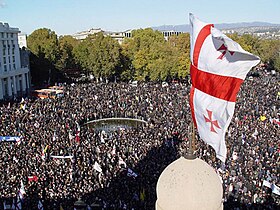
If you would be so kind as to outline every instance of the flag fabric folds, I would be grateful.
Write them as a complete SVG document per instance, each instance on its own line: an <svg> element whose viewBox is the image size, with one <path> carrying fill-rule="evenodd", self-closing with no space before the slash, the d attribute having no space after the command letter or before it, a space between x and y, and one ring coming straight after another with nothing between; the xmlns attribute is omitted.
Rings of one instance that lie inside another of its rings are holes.
<svg viewBox="0 0 280 210"><path fill-rule="evenodd" d="M45 145L47 146L42 150L42 152L41 156L42 160L45 160L47 150L49 147L49 145Z"/></svg>
<svg viewBox="0 0 280 210"><path fill-rule="evenodd" d="M77 130L75 136L75 140L78 144L80 141L80 126L78 122L76 122L77 128Z"/></svg>
<svg viewBox="0 0 280 210"><path fill-rule="evenodd" d="M20 142L21 141L21 137L17 136L0 136L0 143L1 141L6 142Z"/></svg>
<svg viewBox="0 0 280 210"><path fill-rule="evenodd" d="M225 134L234 113L236 97L241 85L250 69L259 63L260 58L242 49L240 45L229 38L217 29L211 24L207 24L199 20L192 14L190 14L190 23L192 27L191 32L191 49L190 53L191 59L191 77L192 85L190 95L190 106L194 123L202 140L213 147L218 158L225 162L226 156Z"/></svg>
<svg viewBox="0 0 280 210"><path fill-rule="evenodd" d="M39 200L38 203L38 210L44 210L43 204L41 200Z"/></svg>
<svg viewBox="0 0 280 210"><path fill-rule="evenodd" d="M267 119L265 115L261 115L260 118L261 121L265 121Z"/></svg>
<svg viewBox="0 0 280 210"><path fill-rule="evenodd" d="M11 205L7 204L5 200L4 199L3 206L4 210L7 210L11 208Z"/></svg>
<svg viewBox="0 0 280 210"><path fill-rule="evenodd" d="M19 191L17 195L16 206L16 210L20 210L22 209L22 205L24 197L26 193L25 191L25 187L22 180L21 181L21 186Z"/></svg>
<svg viewBox="0 0 280 210"><path fill-rule="evenodd" d="M280 186L279 188L276 184L272 183L268 182L270 181L264 180L263 181L263 186L265 186L271 189L273 191L271 192L280 196Z"/></svg>
<svg viewBox="0 0 280 210"><path fill-rule="evenodd" d="M95 162L93 168L97 171L101 173L102 171L102 169L99 163L97 162Z"/></svg>
<svg viewBox="0 0 280 210"><path fill-rule="evenodd" d="M124 160L120 157L119 158L119 162L118 162L120 169L123 165L124 169L125 167L126 169L127 165Z"/></svg>
<svg viewBox="0 0 280 210"><path fill-rule="evenodd" d="M21 181L21 186L19 192L19 198L22 200L24 197L26 193L25 191L25 187L22 180Z"/></svg>
<svg viewBox="0 0 280 210"><path fill-rule="evenodd" d="M69 155L65 156L67 155L63 156L52 155L49 157L57 159L70 159L74 157L71 155Z"/></svg>
<svg viewBox="0 0 280 210"><path fill-rule="evenodd" d="M38 181L38 177L35 175L31 176L28 176L28 181L31 182L33 181L36 182Z"/></svg>
<svg viewBox="0 0 280 210"><path fill-rule="evenodd" d="M127 176L130 177L131 177L135 178L139 175L132 170L133 169L128 168L127 171Z"/></svg>

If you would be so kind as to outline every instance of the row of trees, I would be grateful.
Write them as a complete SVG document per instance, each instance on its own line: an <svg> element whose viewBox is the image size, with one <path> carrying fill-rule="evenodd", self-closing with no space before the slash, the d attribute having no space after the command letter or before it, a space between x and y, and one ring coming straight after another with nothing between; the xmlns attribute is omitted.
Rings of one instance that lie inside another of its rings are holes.
<svg viewBox="0 0 280 210"><path fill-rule="evenodd" d="M125 39L122 45L109 36L105 36L101 33L88 36L85 40L81 41L75 39L69 35L58 37L55 32L48 29L44 28L36 30L28 36L27 41L28 48L31 52L30 60L33 83L38 84L48 80L51 76L52 81L58 81L57 74L72 69L89 73L93 75L97 78L117 78L121 80L144 80L163 81L172 79L185 78L189 73L190 60L189 56L190 44L190 38L188 33L181 34L177 36L173 36L166 42L160 31L155 31L149 28L136 30L132 31L132 38ZM237 36L237 33L229 36L241 45L246 50L260 56L264 62L269 62L275 69L280 69L280 40L261 40L250 35Z"/></svg>

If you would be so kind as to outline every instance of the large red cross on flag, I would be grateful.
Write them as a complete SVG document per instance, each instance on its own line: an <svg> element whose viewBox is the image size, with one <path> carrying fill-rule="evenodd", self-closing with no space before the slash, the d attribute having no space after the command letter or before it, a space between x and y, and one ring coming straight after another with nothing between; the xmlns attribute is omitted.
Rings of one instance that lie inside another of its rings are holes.
<svg viewBox="0 0 280 210"><path fill-rule="evenodd" d="M191 76L192 86L190 96L190 103L193 121L202 140L213 147L218 158L225 162L226 156L225 134L233 116L236 98L241 85L250 69L259 63L260 58L242 49L240 45L229 38L217 29L211 24L207 24L199 20L192 14L190 14L191 34Z"/></svg>

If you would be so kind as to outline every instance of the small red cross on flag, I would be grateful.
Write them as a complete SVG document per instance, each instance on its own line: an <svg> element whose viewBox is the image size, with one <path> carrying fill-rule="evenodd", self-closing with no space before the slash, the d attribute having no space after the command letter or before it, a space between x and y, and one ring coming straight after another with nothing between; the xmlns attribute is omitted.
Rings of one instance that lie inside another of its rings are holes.
<svg viewBox="0 0 280 210"><path fill-rule="evenodd" d="M227 52L231 53L229 54L232 55L235 53L231 51L228 51L227 47L223 44L222 44L218 50L218 51L222 51L222 54L217 58L222 60L226 54L226 52Z"/></svg>
<svg viewBox="0 0 280 210"><path fill-rule="evenodd" d="M208 123L210 122L210 131L216 133L217 133L214 128L214 126L218 128L219 129L221 129L219 125L217 120L212 120L212 111L211 111L207 109L206 110L208 114L208 118L204 115L205 122Z"/></svg>

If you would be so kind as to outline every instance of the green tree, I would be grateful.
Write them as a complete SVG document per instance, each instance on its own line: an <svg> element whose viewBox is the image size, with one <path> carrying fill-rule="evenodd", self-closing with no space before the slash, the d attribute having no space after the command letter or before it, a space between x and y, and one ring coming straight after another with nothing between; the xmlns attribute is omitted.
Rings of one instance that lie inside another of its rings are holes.
<svg viewBox="0 0 280 210"><path fill-rule="evenodd" d="M273 65L275 69L279 72L280 72L280 57L279 53L278 55L273 61ZM278 54L279 52L280 53L279 51Z"/></svg>
<svg viewBox="0 0 280 210"><path fill-rule="evenodd" d="M132 31L132 38L124 41L122 54L128 59L125 59L131 63L125 71L129 75L128 71L132 71L134 75L134 79L141 80L149 79L152 74L152 78L154 79L158 77L159 73L156 73L161 70L159 68L155 69L155 62L161 62L162 56L160 52L161 45L163 45L165 41L160 31L155 31L149 28L146 29L141 29ZM157 61L155 60L160 59Z"/></svg>
<svg viewBox="0 0 280 210"><path fill-rule="evenodd" d="M32 79L33 84L39 84L43 82L47 82L52 74L56 70L55 66L59 56L59 52L58 41L57 36L54 31L49 30L51 29L41 28L43 29L38 29L32 32L27 38L27 45L29 50L31 51L30 64Z"/></svg>
<svg viewBox="0 0 280 210"><path fill-rule="evenodd" d="M78 40L69 35L65 36L63 36L59 37L58 43L59 45L59 56L56 66L59 70L72 69L77 68L77 62L75 59L74 53L73 50L78 46L79 42Z"/></svg>
<svg viewBox="0 0 280 210"><path fill-rule="evenodd" d="M258 51L262 61L269 64L270 68L274 68L279 71L280 71L279 61L280 57L280 40L261 40L260 47L259 45Z"/></svg>
<svg viewBox="0 0 280 210"><path fill-rule="evenodd" d="M92 40L88 38L78 43L78 45L73 48L73 52L74 58L76 62L76 63L82 70L89 71L90 59L89 57L91 49L92 49Z"/></svg>
<svg viewBox="0 0 280 210"><path fill-rule="evenodd" d="M90 49L89 52L89 59L90 57L89 65L90 69L97 78L100 77L109 78L115 75L116 71L118 68L120 64L120 51L121 51L119 43L115 40L109 36L105 36L101 33L98 33L88 38L92 40L92 44Z"/></svg>
<svg viewBox="0 0 280 210"><path fill-rule="evenodd" d="M176 36L171 36L168 41L169 45L173 46L176 49L177 53L177 54L173 56L176 56L176 61L174 64L176 67L176 74L178 78L185 78L190 72L190 62L191 64L190 57L190 34L188 33L183 33Z"/></svg>

